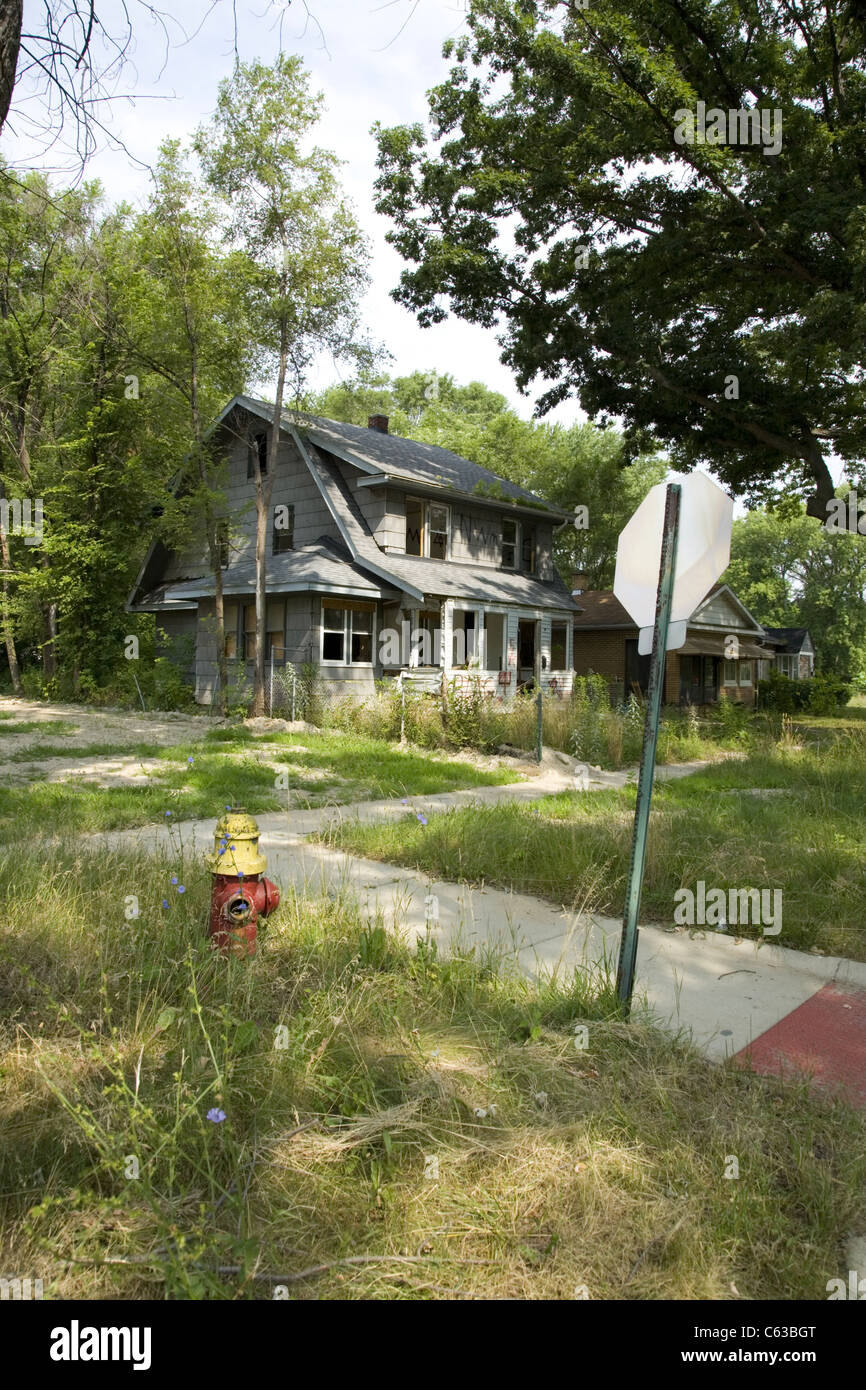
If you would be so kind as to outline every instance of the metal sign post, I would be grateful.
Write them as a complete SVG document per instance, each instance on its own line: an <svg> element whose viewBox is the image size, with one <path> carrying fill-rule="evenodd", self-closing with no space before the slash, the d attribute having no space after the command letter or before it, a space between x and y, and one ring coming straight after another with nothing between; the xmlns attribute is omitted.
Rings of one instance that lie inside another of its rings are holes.
<svg viewBox="0 0 866 1390"><path fill-rule="evenodd" d="M631 1008L638 940L638 924L657 743L663 691L678 542L681 489L680 484L667 484L662 540L643 742L631 854L626 890L625 906L616 984L617 996L628 1018Z"/></svg>

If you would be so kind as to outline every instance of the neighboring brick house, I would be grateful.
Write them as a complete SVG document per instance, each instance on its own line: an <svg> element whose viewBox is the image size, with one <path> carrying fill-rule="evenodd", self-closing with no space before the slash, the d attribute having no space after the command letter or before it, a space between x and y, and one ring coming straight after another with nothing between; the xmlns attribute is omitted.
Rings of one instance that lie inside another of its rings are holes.
<svg viewBox="0 0 866 1390"><path fill-rule="evenodd" d="M753 705L760 662L773 662L778 643L754 618L726 584L716 585L691 615L683 648L667 653L663 699L666 704L705 704L726 698ZM650 657L638 654L638 628L611 591L573 591L579 610L574 620L574 654L576 675L595 672L608 677L612 685L626 696L631 691L645 693L648 682Z"/></svg>
<svg viewBox="0 0 866 1390"><path fill-rule="evenodd" d="M360 696L373 692L376 678L402 673L432 687L446 678L480 678L486 690L510 700L518 688L531 683L565 692L571 690L573 600L553 564L553 532L568 522L567 514L520 487L444 449L389 435L387 417L374 416L366 428L285 412L280 430L267 557L266 659L279 665L317 664L327 693ZM265 461L273 406L239 395L226 406L215 424L211 438L227 459L230 530L223 572L227 656L251 675L255 651L255 452ZM191 674L199 703L213 701L218 676L212 577L201 536L180 552L153 544L127 604L128 611L156 613L158 628L169 638L188 638L196 651Z"/></svg>

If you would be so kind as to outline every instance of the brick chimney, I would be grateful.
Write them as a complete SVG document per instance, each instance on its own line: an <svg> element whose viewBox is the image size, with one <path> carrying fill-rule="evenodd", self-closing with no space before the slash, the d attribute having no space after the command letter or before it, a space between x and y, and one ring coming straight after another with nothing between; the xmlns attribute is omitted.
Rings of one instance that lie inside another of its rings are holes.
<svg viewBox="0 0 866 1390"><path fill-rule="evenodd" d="M368 419L368 428L386 434L388 433L389 417L385 415L371 415Z"/></svg>
<svg viewBox="0 0 866 1390"><path fill-rule="evenodd" d="M572 574L572 594L578 594L587 590L587 573L580 571L574 571Z"/></svg>

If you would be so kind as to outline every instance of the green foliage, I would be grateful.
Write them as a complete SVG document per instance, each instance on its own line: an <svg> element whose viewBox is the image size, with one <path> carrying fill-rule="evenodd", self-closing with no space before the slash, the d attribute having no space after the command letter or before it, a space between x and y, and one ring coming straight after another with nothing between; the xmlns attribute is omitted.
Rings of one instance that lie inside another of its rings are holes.
<svg viewBox="0 0 866 1390"><path fill-rule="evenodd" d="M648 432L668 445L682 467L708 463L727 485L758 500L777 480L812 498L810 510L821 518L833 487L825 452L858 466L866 446L866 400L860 294L864 247L863 17L847 0L806 8L711 0L594 0L589 9L561 0L473 0L464 30L445 47L455 61L446 79L428 94L429 124L377 129L379 148L378 210L393 221L389 239L407 264L394 295L427 326L452 313L487 328L503 324L504 359L526 390L540 375L552 383L539 404L542 411L574 395L592 418L622 418L635 448ZM781 113L780 143L766 150L737 136L683 141L684 120L701 99L707 107Z"/></svg>
<svg viewBox="0 0 866 1390"><path fill-rule="evenodd" d="M805 513L803 504L788 498L787 505L753 511L733 523L730 566L723 577L756 618L765 625L807 628L814 643L818 668L849 680L866 677L866 540L860 534L830 530ZM843 497L849 489L844 484L836 491Z"/></svg>
<svg viewBox="0 0 866 1390"><path fill-rule="evenodd" d="M819 673L811 679L794 679L780 672L771 670L768 677L757 684L760 707L777 712L789 714L807 712L816 715L828 715L837 713L847 704L852 692L852 684L827 673Z"/></svg>

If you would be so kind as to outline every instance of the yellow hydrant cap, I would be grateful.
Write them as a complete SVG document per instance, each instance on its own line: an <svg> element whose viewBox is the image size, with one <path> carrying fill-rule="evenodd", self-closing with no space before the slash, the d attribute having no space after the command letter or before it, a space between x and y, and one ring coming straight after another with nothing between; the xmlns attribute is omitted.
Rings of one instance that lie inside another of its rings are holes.
<svg viewBox="0 0 866 1390"><path fill-rule="evenodd" d="M217 823L214 836L214 853L206 857L213 872L228 875L242 874L249 876L263 873L267 866L266 858L259 850L259 827L254 817L244 812L242 807L236 807L221 817Z"/></svg>

